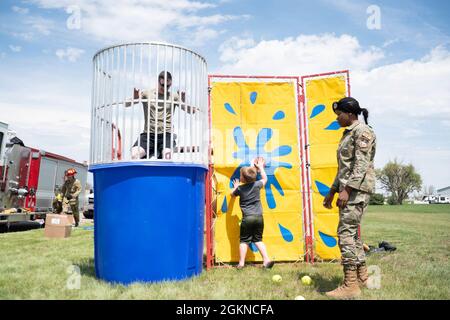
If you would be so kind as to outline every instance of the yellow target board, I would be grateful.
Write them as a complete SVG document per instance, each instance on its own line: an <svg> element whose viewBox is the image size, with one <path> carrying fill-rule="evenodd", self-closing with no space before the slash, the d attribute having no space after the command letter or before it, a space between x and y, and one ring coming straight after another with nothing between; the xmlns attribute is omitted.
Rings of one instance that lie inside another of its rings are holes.
<svg viewBox="0 0 450 320"><path fill-rule="evenodd" d="M304 79L303 85L305 97L305 105L308 127L308 137L310 161L310 185L312 192L311 196L314 237L314 251L315 257L325 260L340 259L340 253L337 238L337 229L339 218L339 214L334 201L332 209L326 209L323 205L323 201L334 180L337 170L336 150L343 131L336 120L336 116L332 110L332 103L348 95L348 78L346 73L322 77L313 77Z"/></svg>
<svg viewBox="0 0 450 320"><path fill-rule="evenodd" d="M255 157L265 157L268 182L261 192L264 220L263 240L272 259L278 261L296 261L304 259L306 243L308 251L312 249L315 258L326 260L340 259L340 253L337 238L338 208L325 209L322 203L331 186L337 171L336 151L342 132L331 107L332 103L348 95L348 71L323 75L302 77L303 103L299 109L298 77L282 80L273 78L255 81L254 78L234 80L212 79L211 86L210 103L212 130L211 138L215 181L216 217L214 224L214 254L216 262L235 262L239 260L239 230L242 217L238 198L231 197L232 181L239 177L240 167L248 166ZM247 255L247 261L262 261L261 257L253 243Z"/></svg>
<svg viewBox="0 0 450 320"><path fill-rule="evenodd" d="M266 170L268 177L268 182L261 192L264 220L263 240L272 259L279 261L294 261L303 259L304 249L300 163L298 120L297 81L275 82L238 82L213 82L211 95L212 137L214 172L217 182L216 188L217 196L217 215L214 226L215 258L217 262L234 262L239 260L239 229L242 216L238 198L231 198L232 180L239 177L239 172L241 167L250 165L252 159L263 156L266 160ZM261 261L261 257L253 243L247 255L247 261Z"/></svg>

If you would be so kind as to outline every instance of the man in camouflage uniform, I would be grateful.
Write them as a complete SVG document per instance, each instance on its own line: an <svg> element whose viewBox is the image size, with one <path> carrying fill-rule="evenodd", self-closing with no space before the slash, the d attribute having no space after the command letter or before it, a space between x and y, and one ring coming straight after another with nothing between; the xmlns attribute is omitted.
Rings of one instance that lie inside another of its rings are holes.
<svg viewBox="0 0 450 320"><path fill-rule="evenodd" d="M79 224L78 197L82 190L81 184L79 180L75 178L75 174L77 173L75 169L68 169L66 172L66 179L61 189L61 192L63 196L63 208L62 212L65 214L70 214L69 209L70 208L74 217L75 221L76 228Z"/></svg>
<svg viewBox="0 0 450 320"><path fill-rule="evenodd" d="M375 183L374 159L376 148L376 136L371 127L367 125L368 111L361 108L355 99L348 97L342 99L338 102L333 103L333 110L338 116L338 121L341 127L347 127L343 134L337 151L338 169L336 177L329 193L324 199L324 206L330 209L334 196L338 191L339 195L336 204L339 208L339 223L337 232L344 270L344 284L335 290L326 293L327 296L335 298L352 298L357 296L361 293L358 283L367 287L368 274L365 262L365 254L362 241L358 234L358 230L361 220L369 201L370 194L374 192ZM357 116L363 113L366 124L359 122Z"/></svg>

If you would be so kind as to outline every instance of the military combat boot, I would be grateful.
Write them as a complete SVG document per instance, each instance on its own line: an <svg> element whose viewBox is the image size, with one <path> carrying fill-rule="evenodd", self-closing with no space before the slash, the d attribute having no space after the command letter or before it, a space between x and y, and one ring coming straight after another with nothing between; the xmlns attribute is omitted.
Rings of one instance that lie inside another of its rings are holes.
<svg viewBox="0 0 450 320"><path fill-rule="evenodd" d="M368 276L368 270L365 262L364 262L357 266L357 276L359 285L363 287L367 287L369 274Z"/></svg>
<svg viewBox="0 0 450 320"><path fill-rule="evenodd" d="M356 297L360 295L361 291L358 284L357 275L357 270L355 266L344 266L344 282L341 286L334 290L329 292L325 293L327 297L338 299L351 299Z"/></svg>

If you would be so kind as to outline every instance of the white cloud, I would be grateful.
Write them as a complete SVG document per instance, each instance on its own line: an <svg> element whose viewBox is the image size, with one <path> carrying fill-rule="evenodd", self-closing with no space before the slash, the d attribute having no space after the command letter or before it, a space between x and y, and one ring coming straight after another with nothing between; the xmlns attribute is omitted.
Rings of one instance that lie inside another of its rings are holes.
<svg viewBox="0 0 450 320"><path fill-rule="evenodd" d="M209 40L211 40L217 37L221 34L225 33L225 31L224 30L218 31L214 29L208 28L198 28L195 33L194 37L186 41L186 46L200 46Z"/></svg>
<svg viewBox="0 0 450 320"><path fill-rule="evenodd" d="M10 34L14 37L23 39L24 40L28 41L32 40L34 36L32 32L11 32Z"/></svg>
<svg viewBox="0 0 450 320"><path fill-rule="evenodd" d="M32 32L36 32L48 36L54 28L54 22L51 20L37 16L27 16L23 21L24 24L30 27Z"/></svg>
<svg viewBox="0 0 450 320"><path fill-rule="evenodd" d="M27 14L29 13L29 9L28 8L24 8L16 6L12 6L12 11L13 11L20 14Z"/></svg>
<svg viewBox="0 0 450 320"><path fill-rule="evenodd" d="M52 9L65 9L70 6L78 6L81 11L81 31L102 41L166 41L177 40L181 37L189 41L198 43L206 34L205 42L221 33L211 27L239 18L248 18L248 16L238 16L214 14L210 15L201 15L199 11L217 6L211 3L187 0L175 0L171 1L161 0L125 0L115 1L113 5L107 0L96 0L92 1L82 0L31 0L43 8Z"/></svg>
<svg viewBox="0 0 450 320"><path fill-rule="evenodd" d="M437 115L442 120L450 120L450 52L443 47L436 47L426 56L418 60L407 60L397 63L378 67L368 71L354 70L353 75L353 94L360 97L365 105L369 106L374 113L382 115L388 114L402 116L406 118L412 117L417 118L430 118Z"/></svg>
<svg viewBox="0 0 450 320"><path fill-rule="evenodd" d="M382 46L384 48L386 48L394 44L399 42L400 41L397 37L396 39L393 39L385 41Z"/></svg>
<svg viewBox="0 0 450 320"><path fill-rule="evenodd" d="M57 57L61 60L66 60L66 59L70 62L76 62L85 51L82 49L81 49L69 47L65 49L57 49L55 53Z"/></svg>
<svg viewBox="0 0 450 320"><path fill-rule="evenodd" d="M369 122L375 128L378 138L376 165L380 167L387 161L396 157L415 164L423 174L425 183L440 185L450 180L450 171L442 171L443 163L450 163L450 133L448 129L450 121L450 51L442 46L437 46L421 59L412 59L390 64L383 64L385 50L374 47L364 48L355 37L347 35L337 36L330 34L302 36L295 38L288 38L280 40L263 40L258 42L251 38L232 38L219 47L220 58L224 65L212 72L224 74L273 75L304 75L349 69L350 73L352 95L359 100L362 106L368 108L370 113ZM426 148L427 156L420 154Z"/></svg>
<svg viewBox="0 0 450 320"><path fill-rule="evenodd" d="M16 53L21 52L22 48L23 47L19 46L9 45L9 47L11 51Z"/></svg>
<svg viewBox="0 0 450 320"><path fill-rule="evenodd" d="M228 74L242 74L305 75L347 69L351 71L352 91L353 95L360 98L362 104L369 107L371 112L378 114L392 113L416 117L428 117L432 115L441 115L450 121L450 52L442 46L432 49L429 54L418 60L406 60L398 63L378 66L383 62L384 51L377 47L363 48L355 37L347 35L337 36L330 34L321 35L301 35L296 38L289 38L282 40L263 40L258 43L250 38L231 38L220 47L220 60L225 63L218 72Z"/></svg>
<svg viewBox="0 0 450 320"><path fill-rule="evenodd" d="M407 128L402 131L402 137L407 138L416 138L422 136L424 134L422 130L413 128Z"/></svg>
<svg viewBox="0 0 450 320"><path fill-rule="evenodd" d="M333 34L325 34L321 35L301 35L296 38L288 38L281 40L263 40L256 44L252 38L241 39L233 38L220 47L220 59L224 64L220 71L230 73L269 74L287 75L308 74L330 70L355 69L366 70L374 65L384 57L383 50L374 47L363 49L356 38L348 35L338 37Z"/></svg>
<svg viewBox="0 0 450 320"><path fill-rule="evenodd" d="M6 122L27 145L64 155L79 161L88 160L90 127L90 79L74 81L70 79L72 74L68 74L69 79L65 81L51 67L44 72L29 70L26 77L19 73L11 73L6 77L0 78L1 93L0 98L0 107L1 121ZM20 82L20 86L14 85Z"/></svg>
<svg viewBox="0 0 450 320"><path fill-rule="evenodd" d="M352 21L354 25L360 28L367 28L366 23L370 15L365 10L372 5L378 5L380 9L381 29L370 32L375 32L387 38L395 37L400 41L406 40L410 43L413 42L415 46L426 48L434 47L441 43L450 42L450 37L447 32L432 25L423 18L430 15L429 6L418 2L409 2L407 6L398 6L396 1L388 1L378 4L374 1L360 0L356 1L350 0L319 0L324 5L334 8L345 14L345 19Z"/></svg>

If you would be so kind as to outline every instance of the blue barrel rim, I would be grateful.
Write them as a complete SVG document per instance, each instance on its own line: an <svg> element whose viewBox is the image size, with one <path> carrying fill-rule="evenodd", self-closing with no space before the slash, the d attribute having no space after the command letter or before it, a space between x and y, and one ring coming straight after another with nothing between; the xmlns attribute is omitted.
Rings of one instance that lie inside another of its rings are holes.
<svg viewBox="0 0 450 320"><path fill-rule="evenodd" d="M93 164L89 165L88 170L91 172L96 170L109 168L128 167L132 166L139 167L195 167L204 169L208 171L208 166L203 164L176 162L149 161L130 161L128 162L119 162L111 163Z"/></svg>

